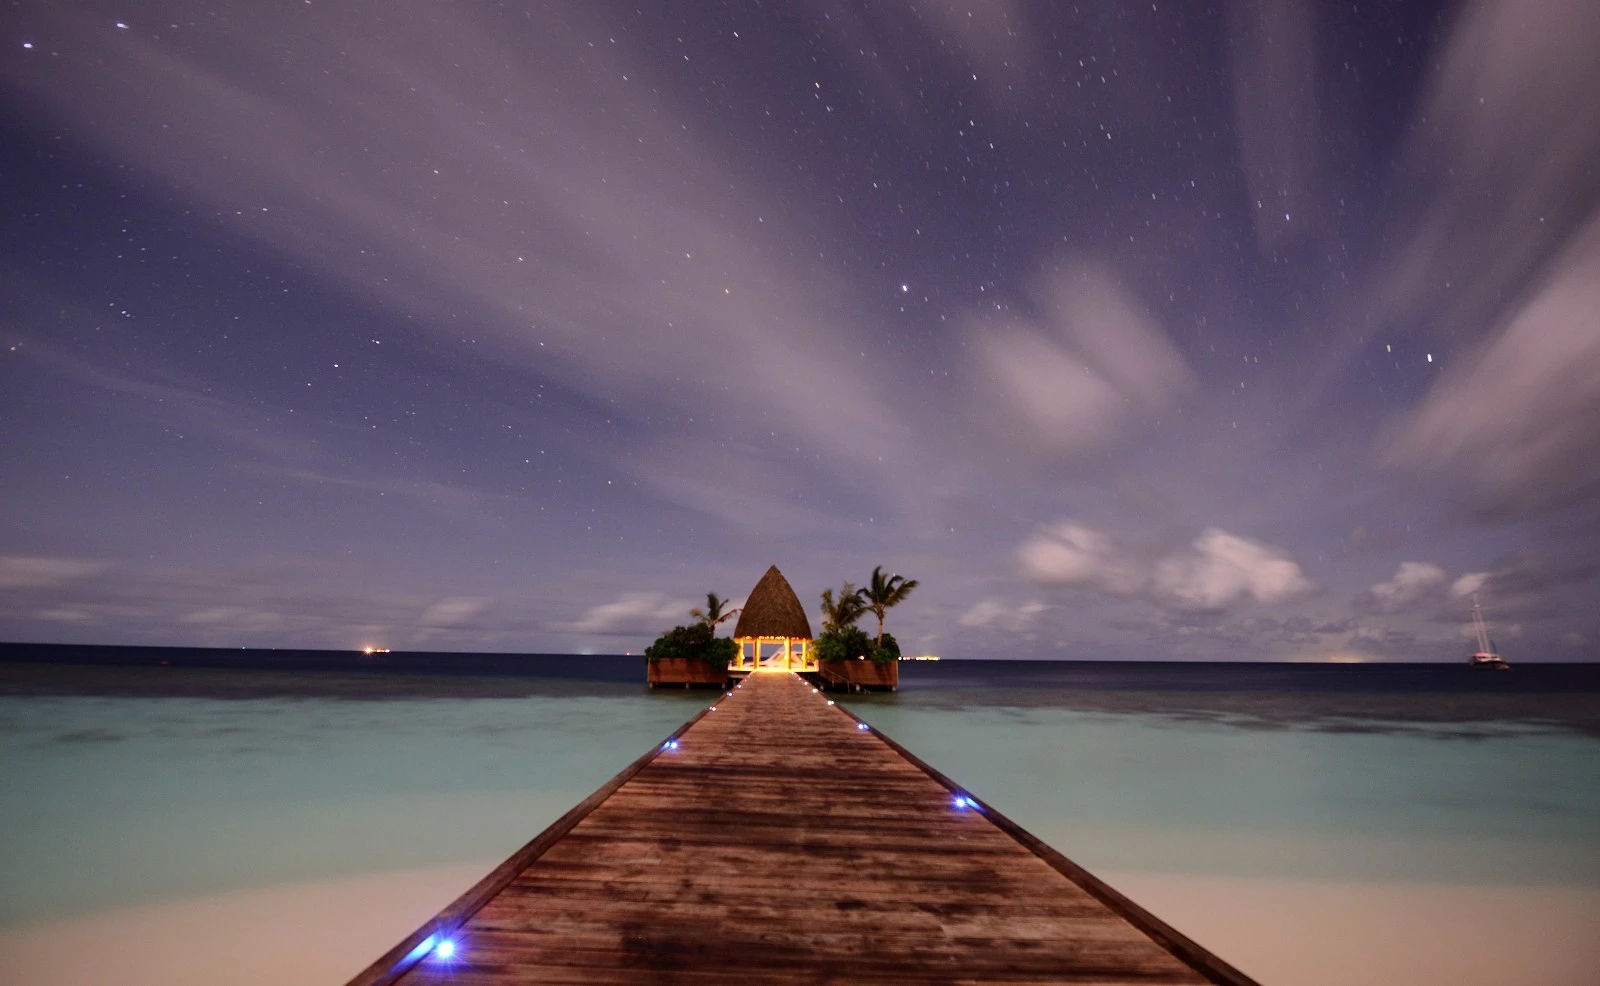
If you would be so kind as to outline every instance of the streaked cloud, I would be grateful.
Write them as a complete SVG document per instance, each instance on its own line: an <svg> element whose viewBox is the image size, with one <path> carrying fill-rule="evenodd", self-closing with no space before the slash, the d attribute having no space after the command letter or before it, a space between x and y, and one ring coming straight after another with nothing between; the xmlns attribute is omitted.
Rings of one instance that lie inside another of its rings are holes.
<svg viewBox="0 0 1600 986"><path fill-rule="evenodd" d="M492 603L492 599L469 597L450 597L437 601L426 608L418 619L418 624L425 628L446 628L457 627L468 622L481 613Z"/></svg>
<svg viewBox="0 0 1600 986"><path fill-rule="evenodd" d="M1036 625L1040 617L1051 609L1050 605L1041 600L1030 600L1019 604L1001 599L987 598L978 601L961 614L957 621L958 626L967 628L1018 632L1030 630Z"/></svg>
<svg viewBox="0 0 1600 986"><path fill-rule="evenodd" d="M0 559L0 590L29 590L57 588L104 571L111 566L108 562L86 559L43 556L3 555Z"/></svg>
<svg viewBox="0 0 1600 986"><path fill-rule="evenodd" d="M1317 106L1315 8L1295 0L1256 0L1230 4L1234 61L1233 94L1240 147L1240 171L1251 193L1248 211L1260 249L1264 254L1320 231L1323 188L1321 150L1326 144L1321 109Z"/></svg>
<svg viewBox="0 0 1600 986"><path fill-rule="evenodd" d="M988 373L987 384L978 390L977 417L997 406L1009 408L1015 416L997 420L995 431L1013 437L1018 421L1030 432L1022 444L1068 454L1092 450L1118 434L1144 424L1190 392L1194 380L1183 359L1149 311L1106 265L1079 258L1068 258L1046 275L1033 296L1035 315L1029 319L1011 317L979 317L969 331L969 344Z"/></svg>
<svg viewBox="0 0 1600 986"><path fill-rule="evenodd" d="M1390 466L1431 470L1464 480L1482 509L1500 513L1600 504L1600 394L1600 332L1596 320L1600 307L1600 217L1598 213L1571 247L1548 265L1549 273L1496 333L1450 366L1417 407L1405 415L1384 443L1383 456Z"/></svg>
<svg viewBox="0 0 1600 986"><path fill-rule="evenodd" d="M691 622L690 610L697 605L695 601L670 598L661 593L642 592L624 594L621 598L592 606L574 620L552 622L551 629L568 634L587 634L606 637L624 636L653 638L672 626Z"/></svg>

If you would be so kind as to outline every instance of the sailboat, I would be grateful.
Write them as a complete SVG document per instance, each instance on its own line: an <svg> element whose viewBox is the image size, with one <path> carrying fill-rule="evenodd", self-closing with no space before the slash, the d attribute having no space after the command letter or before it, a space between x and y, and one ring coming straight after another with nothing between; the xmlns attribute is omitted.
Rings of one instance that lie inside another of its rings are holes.
<svg viewBox="0 0 1600 986"><path fill-rule="evenodd" d="M1468 663L1470 667L1496 670L1510 670L1510 665L1495 651L1493 643L1488 634L1487 627L1478 598L1474 594L1472 613L1473 625L1479 650L1469 658Z"/></svg>

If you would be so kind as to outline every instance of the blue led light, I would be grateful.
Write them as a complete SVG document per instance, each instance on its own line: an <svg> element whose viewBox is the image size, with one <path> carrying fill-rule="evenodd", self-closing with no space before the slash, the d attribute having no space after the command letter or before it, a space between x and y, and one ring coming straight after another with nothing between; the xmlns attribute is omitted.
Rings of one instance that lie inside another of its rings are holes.
<svg viewBox="0 0 1600 986"><path fill-rule="evenodd" d="M403 964L413 963L431 952L435 946L437 939L437 935L430 935L426 937L402 960Z"/></svg>
<svg viewBox="0 0 1600 986"><path fill-rule="evenodd" d="M454 956L456 949L455 941L447 938L439 942L433 950L433 954L442 959L449 959Z"/></svg>
<svg viewBox="0 0 1600 986"><path fill-rule="evenodd" d="M665 742L662 746L662 750L674 750L679 748L679 740L673 739Z"/></svg>
<svg viewBox="0 0 1600 986"><path fill-rule="evenodd" d="M969 798L963 795L956 795L953 802L954 806L958 809L964 809L970 807L977 808L976 803Z"/></svg>
<svg viewBox="0 0 1600 986"><path fill-rule="evenodd" d="M865 723L858 722L857 725L858 730L868 730L871 728Z"/></svg>

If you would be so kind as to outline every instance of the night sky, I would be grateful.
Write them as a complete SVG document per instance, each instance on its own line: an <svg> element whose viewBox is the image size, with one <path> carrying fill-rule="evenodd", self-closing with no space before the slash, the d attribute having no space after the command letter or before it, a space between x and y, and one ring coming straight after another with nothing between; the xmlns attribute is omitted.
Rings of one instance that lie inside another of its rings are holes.
<svg viewBox="0 0 1600 986"><path fill-rule="evenodd" d="M815 617L818 591L882 566L923 583L888 619L906 651L958 657L1464 661L1475 590L1511 662L1600 657L1600 3L1584 0L1449 3L897 2L689 3L21 2L0 7L0 640L93 643L635 653L711 591L738 599L776 562Z"/></svg>

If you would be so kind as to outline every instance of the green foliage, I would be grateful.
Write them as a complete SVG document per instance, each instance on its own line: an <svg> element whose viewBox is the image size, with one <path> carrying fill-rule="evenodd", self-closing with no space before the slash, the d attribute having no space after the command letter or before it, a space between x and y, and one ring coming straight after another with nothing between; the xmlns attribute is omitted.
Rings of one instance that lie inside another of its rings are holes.
<svg viewBox="0 0 1600 986"><path fill-rule="evenodd" d="M738 651L738 645L732 639L715 637L713 627L710 623L700 622L690 625L676 627L661 636L646 649L645 656L652 661L664 658L679 657L700 660L719 668L726 668Z"/></svg>
<svg viewBox="0 0 1600 986"><path fill-rule="evenodd" d="M916 580L908 580L897 574L885 576L881 566L875 566L868 585L860 591L866 607L876 615L878 623L878 642L881 646L884 635L883 628L885 610L905 600L920 583Z"/></svg>
<svg viewBox="0 0 1600 986"><path fill-rule="evenodd" d="M850 582L846 580L835 599L833 588L823 589L821 596L824 633L834 630L851 627L866 612L867 606L861 591Z"/></svg>
<svg viewBox="0 0 1600 986"><path fill-rule="evenodd" d="M706 595L707 604L704 608L697 607L691 610L691 615L709 626L714 627L732 617L738 610L728 608L730 600L724 599L713 592Z"/></svg>
<svg viewBox="0 0 1600 986"><path fill-rule="evenodd" d="M709 646L701 656L701 660L705 661L715 667L725 669L739 653L739 645L732 638L714 638Z"/></svg>
<svg viewBox="0 0 1600 986"><path fill-rule="evenodd" d="M880 643L870 652L870 659L877 664L888 664L898 661L901 656L901 650L895 638L890 634L886 632L882 635Z"/></svg>
<svg viewBox="0 0 1600 986"><path fill-rule="evenodd" d="M818 660L828 662L850 660L870 655L874 650L873 640L867 633L856 627L846 626L827 630L813 641L812 649Z"/></svg>

